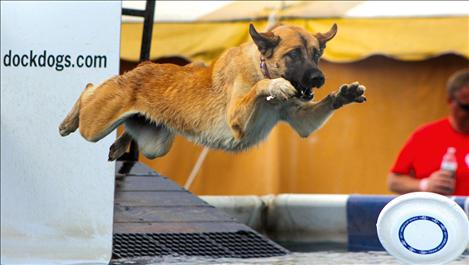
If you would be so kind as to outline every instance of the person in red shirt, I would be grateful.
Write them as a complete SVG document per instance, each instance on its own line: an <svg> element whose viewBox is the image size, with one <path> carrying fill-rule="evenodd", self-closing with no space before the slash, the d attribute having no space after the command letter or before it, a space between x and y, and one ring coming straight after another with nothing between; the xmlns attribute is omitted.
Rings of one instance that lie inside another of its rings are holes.
<svg viewBox="0 0 469 265"><path fill-rule="evenodd" d="M450 112L448 117L422 126L417 129L413 132L400 152L394 164L388 177L388 188L392 191L401 194L409 192L420 191L434 192L445 195L464 195L469 196L469 69L464 69L452 75L448 82L448 100ZM454 147L457 166L456 172L452 172L441 168L442 160L450 147Z"/></svg>

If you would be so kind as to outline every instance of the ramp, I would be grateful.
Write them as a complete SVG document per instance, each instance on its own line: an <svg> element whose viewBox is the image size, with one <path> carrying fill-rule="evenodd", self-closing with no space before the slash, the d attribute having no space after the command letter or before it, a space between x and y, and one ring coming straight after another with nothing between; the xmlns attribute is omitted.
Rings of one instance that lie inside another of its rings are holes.
<svg viewBox="0 0 469 265"><path fill-rule="evenodd" d="M125 174L117 174L116 183L114 213L113 259L147 256L179 255L230 258L245 258L268 257L286 255L288 251L245 225L238 222L192 194L165 177L161 176L146 166L138 162ZM117 172L128 166L127 162L116 162Z"/></svg>

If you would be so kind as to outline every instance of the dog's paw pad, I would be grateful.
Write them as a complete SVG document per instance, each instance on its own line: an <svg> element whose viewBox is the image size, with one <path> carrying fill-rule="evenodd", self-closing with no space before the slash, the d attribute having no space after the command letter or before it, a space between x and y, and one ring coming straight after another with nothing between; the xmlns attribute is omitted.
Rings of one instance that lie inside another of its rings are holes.
<svg viewBox="0 0 469 265"><path fill-rule="evenodd" d="M338 108L346 104L352 103L353 102L362 103L366 101L367 100L364 94L366 90L365 86L359 84L358 82L355 82L351 84L343 84L335 94L333 105L334 108Z"/></svg>

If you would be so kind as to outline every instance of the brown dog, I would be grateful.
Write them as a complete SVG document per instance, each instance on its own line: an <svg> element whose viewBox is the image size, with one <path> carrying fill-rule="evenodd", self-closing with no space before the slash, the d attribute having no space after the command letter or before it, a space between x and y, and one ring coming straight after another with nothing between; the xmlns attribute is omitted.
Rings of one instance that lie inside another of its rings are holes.
<svg viewBox="0 0 469 265"><path fill-rule="evenodd" d="M319 102L312 102L313 94L312 89L321 87L324 82L324 76L317 66L327 42L335 36L338 27L334 24L328 33L312 35L302 28L295 26L278 26L266 33L258 33L251 24L249 32L255 43L249 43L227 50L209 66L193 64L182 67L170 64L143 63L136 68L122 75L111 78L99 85L95 86L88 84L78 100L59 128L61 136L65 136L79 128L83 137L89 141L96 142L107 135L121 124L125 123L125 133L117 139L111 148L109 156L110 161L116 159L126 151L131 140L135 139L141 152L149 159L165 155L169 150L176 134L180 134L195 142L209 147L231 151L238 151L246 149L258 143L266 137L277 122L284 121L290 124L302 137L306 137L322 125L335 109L352 102L365 102L364 87L356 83L341 86L339 90L330 94Z"/></svg>

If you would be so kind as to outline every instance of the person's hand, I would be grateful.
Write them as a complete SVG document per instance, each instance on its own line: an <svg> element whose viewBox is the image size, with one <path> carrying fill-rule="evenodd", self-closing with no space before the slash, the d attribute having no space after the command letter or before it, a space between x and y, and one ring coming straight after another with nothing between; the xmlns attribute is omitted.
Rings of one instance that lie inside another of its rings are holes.
<svg viewBox="0 0 469 265"><path fill-rule="evenodd" d="M423 191L432 192L441 194L445 195L449 195L453 194L455 187L455 180L452 172L447 171L443 170L439 170L434 172L427 178L421 180L420 185L420 189Z"/></svg>

